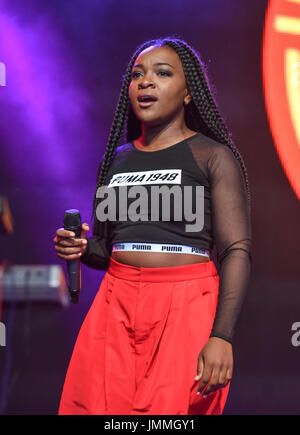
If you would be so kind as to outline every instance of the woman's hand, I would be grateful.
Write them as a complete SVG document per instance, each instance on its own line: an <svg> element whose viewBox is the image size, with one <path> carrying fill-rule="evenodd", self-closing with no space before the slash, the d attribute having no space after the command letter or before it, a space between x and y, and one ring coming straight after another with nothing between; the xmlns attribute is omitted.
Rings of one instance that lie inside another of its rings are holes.
<svg viewBox="0 0 300 435"><path fill-rule="evenodd" d="M228 384L232 377L233 367L233 358L232 345L224 339L216 337L210 337L198 356L198 364L197 375L195 379L200 381L196 394L200 394L207 384L206 390L203 396L204 397L220 388L224 388Z"/></svg>
<svg viewBox="0 0 300 435"><path fill-rule="evenodd" d="M75 238L75 233L61 228L56 231L56 235L53 240L55 244L55 249L58 257L64 260L69 260L78 259L85 252L87 244L86 234L89 230L89 226L86 222L82 224L82 229L80 238Z"/></svg>

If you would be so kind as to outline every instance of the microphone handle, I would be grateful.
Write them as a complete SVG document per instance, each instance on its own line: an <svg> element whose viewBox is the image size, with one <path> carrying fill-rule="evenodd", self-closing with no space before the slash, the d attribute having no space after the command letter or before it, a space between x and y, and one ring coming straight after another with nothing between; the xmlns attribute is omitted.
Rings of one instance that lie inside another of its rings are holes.
<svg viewBox="0 0 300 435"><path fill-rule="evenodd" d="M81 266L79 258L74 260L68 260L67 262L67 266L69 282L69 292L71 297L71 301L76 304L78 304L79 300L79 296L81 289ZM71 231L75 233L75 238L80 238L81 232L81 227L69 227L64 229Z"/></svg>

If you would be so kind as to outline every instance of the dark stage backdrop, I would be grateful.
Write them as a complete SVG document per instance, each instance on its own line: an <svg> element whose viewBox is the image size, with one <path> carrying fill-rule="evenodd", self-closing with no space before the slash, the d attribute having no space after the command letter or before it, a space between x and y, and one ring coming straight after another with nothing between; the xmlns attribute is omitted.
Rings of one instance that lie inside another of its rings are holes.
<svg viewBox="0 0 300 435"><path fill-rule="evenodd" d="M231 388L224 414L298 414L300 399L300 348L292 344L292 323L300 322L299 249L299 202L288 182L275 149L266 114L262 82L262 40L267 1L213 0L171 0L144 2L113 0L37 1L0 1L0 62L6 63L6 86L0 87L0 142L1 146L0 193L8 197L15 223L15 233L10 236L0 236L0 260L7 260L11 264L64 264L56 256L52 240L58 227L62 225L64 210L78 207L85 222L90 222L97 167L105 147L120 90L122 76L135 47L148 39L172 35L181 37L197 49L208 67L209 76L217 91L218 104L248 169L252 200L253 255L252 274L247 297L240 317L234 345L235 367ZM7 326L7 346L0 347L1 391L1 412L7 414L56 414L66 370L79 329L100 285L104 273L82 266L83 288L79 305L66 308L42 304L19 306L12 312L9 306L3 305L2 321Z"/></svg>

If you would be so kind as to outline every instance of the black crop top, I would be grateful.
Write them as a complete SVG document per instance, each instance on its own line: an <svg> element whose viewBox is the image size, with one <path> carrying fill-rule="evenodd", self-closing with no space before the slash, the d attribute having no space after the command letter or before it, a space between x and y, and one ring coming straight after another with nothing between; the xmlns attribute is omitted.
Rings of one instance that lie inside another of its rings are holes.
<svg viewBox="0 0 300 435"><path fill-rule="evenodd" d="M122 242L143 242L183 244L212 251L215 245L220 271L219 295L217 309L211 335L219 337L232 342L238 317L243 303L250 275L251 249L251 229L249 208L243 174L238 161L228 147L217 142L199 132L191 137L161 150L153 151L140 151L131 142L118 147L105 180L106 189L112 193L110 203L117 207L103 206L108 204L108 195L103 193L97 208L97 215L102 220L109 218L104 222L94 221L94 237L89 238L86 251L81 258L82 262L93 268L107 270L111 252L112 244ZM152 192L162 191L161 200Z"/></svg>

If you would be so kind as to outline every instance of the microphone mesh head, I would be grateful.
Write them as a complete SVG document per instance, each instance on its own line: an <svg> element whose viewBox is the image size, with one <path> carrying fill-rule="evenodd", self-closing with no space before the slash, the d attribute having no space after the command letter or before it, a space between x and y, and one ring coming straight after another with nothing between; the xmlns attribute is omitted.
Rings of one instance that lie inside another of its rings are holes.
<svg viewBox="0 0 300 435"><path fill-rule="evenodd" d="M81 218L79 210L75 209L68 209L70 210L66 210L64 216L64 228L74 228L81 227Z"/></svg>

